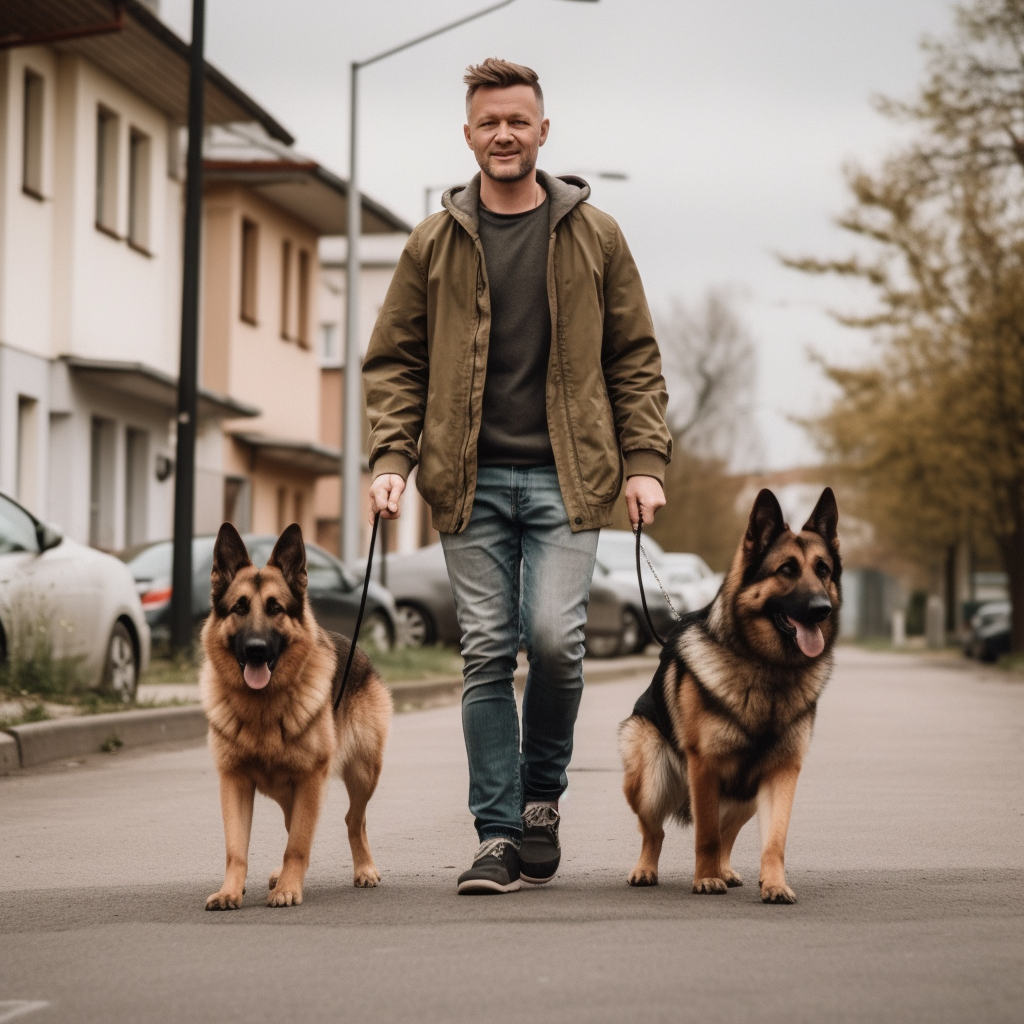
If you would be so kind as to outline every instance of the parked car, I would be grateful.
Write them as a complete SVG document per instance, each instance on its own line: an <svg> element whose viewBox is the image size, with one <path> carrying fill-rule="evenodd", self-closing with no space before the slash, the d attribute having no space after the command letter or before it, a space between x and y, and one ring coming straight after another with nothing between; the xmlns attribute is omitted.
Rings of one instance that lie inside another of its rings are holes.
<svg viewBox="0 0 1024 1024"><path fill-rule="evenodd" d="M662 552L661 563L666 571L663 580L670 592L679 593L682 597L687 609L691 611L702 608L711 603L717 594L724 579L724 573L713 571L703 558L693 553L671 552Z"/></svg>
<svg viewBox="0 0 1024 1024"><path fill-rule="evenodd" d="M316 544L305 542L309 600L318 622L325 629L350 636L354 628L363 584L339 559ZM155 639L169 640L172 566L172 541L160 541L126 551L122 556L134 578L145 614ZM362 642L388 650L394 645L396 633L396 609L391 593L371 581L361 632ZM210 575L213 562L214 536L194 537L192 550L193 580L191 600L192 616L197 626L210 612ZM277 539L276 535L246 534L243 538L253 563L259 566L266 565Z"/></svg>
<svg viewBox="0 0 1024 1024"><path fill-rule="evenodd" d="M134 699L140 674L148 665L150 653L150 632L132 576L117 558L64 537L58 528L43 523L12 499L0 494L0 662L44 656L74 667L82 684L127 701Z"/></svg>
<svg viewBox="0 0 1024 1024"><path fill-rule="evenodd" d="M639 652L654 641L644 616L636 570L635 535L628 531L602 529L598 544L595 580L600 579L605 586L615 586L626 605L637 619L639 627L636 644L631 653ZM642 541L644 551L665 585L672 603L671 608L641 553L644 593L655 629L662 639L677 621L677 616L691 610L682 592L669 586L668 573L663 563L665 553L658 543L646 535Z"/></svg>
<svg viewBox="0 0 1024 1024"><path fill-rule="evenodd" d="M1009 653L1012 604L1007 599L983 603L972 616L964 643L965 654L983 661L996 661L1001 655Z"/></svg>
<svg viewBox="0 0 1024 1024"><path fill-rule="evenodd" d="M398 615L400 642L413 647L440 643L458 647L462 639L441 544L437 543L408 553L387 555L383 560L377 554L373 567L374 580L380 580L386 573L386 585L394 596ZM624 652L624 643L631 650L635 646L637 624L635 616L620 596L618 586L606 586L603 580L595 580L590 599L585 643L588 654L599 657L610 657ZM357 568L360 574L365 572L365 564Z"/></svg>

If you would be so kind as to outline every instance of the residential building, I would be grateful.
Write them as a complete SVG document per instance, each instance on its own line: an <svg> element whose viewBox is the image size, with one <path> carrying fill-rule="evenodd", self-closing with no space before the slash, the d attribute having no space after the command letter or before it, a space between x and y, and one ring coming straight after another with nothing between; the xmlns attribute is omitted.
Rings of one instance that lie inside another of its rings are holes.
<svg viewBox="0 0 1024 1024"><path fill-rule="evenodd" d="M0 488L77 540L110 550L172 535L183 240L185 132L189 47L157 18L153 3L65 0L58 4L5 0L0 7ZM338 473L340 452L321 442L319 367L315 349L320 288L317 246L321 235L345 231L345 182L293 151L290 134L237 86L208 65L206 88L206 183L194 528L199 533L215 531L224 519L269 532L296 519L314 533L314 482L320 474ZM363 199L364 231L408 231L407 226L383 207Z"/></svg>
<svg viewBox="0 0 1024 1024"><path fill-rule="evenodd" d="M315 498L318 481L332 481L337 492L341 457L340 432L323 431L321 372L317 349L321 276L318 247L321 237L346 230L347 185L319 165L272 138L259 125L234 125L209 131L204 151L205 178L204 227L206 261L202 377L205 386L260 408L258 417L224 421L225 517L243 529L275 533L295 520L308 538L318 537ZM363 229L368 235L397 232L403 240L410 228L387 209L363 197Z"/></svg>
<svg viewBox="0 0 1024 1024"><path fill-rule="evenodd" d="M344 399L346 308L347 239L343 237L322 238L320 245L321 274L319 328L317 351L320 368L321 419L320 438L325 445L341 445ZM359 329L360 354L365 356L371 334L408 234L408 230L361 239L361 257ZM402 502L402 514L397 521L385 523L378 543L384 542L387 551L406 552L437 540L437 533L431 528L429 508L416 490L414 469ZM318 481L315 496L316 534L319 543L333 551L339 551L339 526L341 495L341 478L325 476ZM370 523L363 521L361 538L363 552L369 549ZM369 483L368 466L364 461L361 490L367 492ZM363 451L367 454L365 433Z"/></svg>
<svg viewBox="0 0 1024 1024"><path fill-rule="evenodd" d="M182 128L187 116L188 47L143 4L66 0L59 4L4 0L0 15L0 487L42 518L56 522L73 538L110 550L171 533L175 410L180 326L183 190ZM257 409L204 389L198 402L196 527L207 530L218 523L222 507L221 420L256 414ZM283 144L293 140L273 118L219 73L208 68L206 114L211 123L255 120Z"/></svg>

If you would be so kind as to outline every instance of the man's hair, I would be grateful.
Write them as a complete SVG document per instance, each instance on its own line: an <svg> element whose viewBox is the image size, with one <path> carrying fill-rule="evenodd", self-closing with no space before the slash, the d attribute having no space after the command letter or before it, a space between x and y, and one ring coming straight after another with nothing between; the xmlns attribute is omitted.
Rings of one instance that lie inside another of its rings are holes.
<svg viewBox="0 0 1024 1024"><path fill-rule="evenodd" d="M473 96L479 88L502 88L520 84L531 86L535 94L540 112L543 118L544 104L543 93L539 83L537 73L528 67L501 59L492 57L477 65L467 67L463 80L467 87L466 102L467 120Z"/></svg>

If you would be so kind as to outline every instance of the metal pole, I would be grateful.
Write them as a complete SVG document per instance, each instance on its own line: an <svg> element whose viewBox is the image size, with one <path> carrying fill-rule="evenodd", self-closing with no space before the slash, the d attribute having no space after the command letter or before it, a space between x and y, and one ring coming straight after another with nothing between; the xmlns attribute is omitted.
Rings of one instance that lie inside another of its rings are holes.
<svg viewBox="0 0 1024 1024"><path fill-rule="evenodd" d="M340 539L341 557L347 564L354 564L359 557L361 516L362 411L363 407L360 340L359 333L359 298L361 214L361 198L358 181L357 148L357 90L359 63L353 62L350 67L350 160L347 207L346 310L346 340L344 370L344 413Z"/></svg>
<svg viewBox="0 0 1024 1024"><path fill-rule="evenodd" d="M172 583L171 642L173 650L185 653L190 652L192 637L192 543L194 520L195 448L196 426L198 323L202 195L202 161L204 110L204 38L205 0L193 0L190 60L187 170L179 382L178 397Z"/></svg>

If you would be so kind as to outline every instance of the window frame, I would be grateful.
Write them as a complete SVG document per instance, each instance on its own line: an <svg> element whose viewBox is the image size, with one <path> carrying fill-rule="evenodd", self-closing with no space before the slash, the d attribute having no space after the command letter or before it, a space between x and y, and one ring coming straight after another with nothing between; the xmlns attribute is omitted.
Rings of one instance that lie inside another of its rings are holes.
<svg viewBox="0 0 1024 1024"><path fill-rule="evenodd" d="M129 247L147 256L152 255L151 244L152 209L151 197L152 165L152 136L133 126L129 129L128 156L128 225L127 240Z"/></svg>
<svg viewBox="0 0 1024 1024"><path fill-rule="evenodd" d="M94 213L96 229L115 238L121 239L118 229L120 116L104 104L98 104L96 122L95 197Z"/></svg>
<svg viewBox="0 0 1024 1024"><path fill-rule="evenodd" d="M243 216L241 226L241 271L239 305L239 316L242 321L254 326L258 324L258 277L259 225L255 220Z"/></svg>

